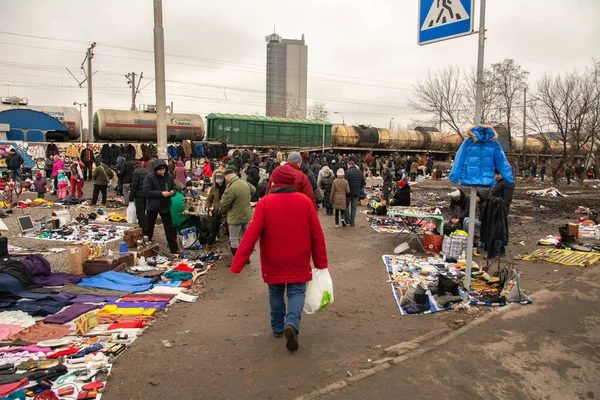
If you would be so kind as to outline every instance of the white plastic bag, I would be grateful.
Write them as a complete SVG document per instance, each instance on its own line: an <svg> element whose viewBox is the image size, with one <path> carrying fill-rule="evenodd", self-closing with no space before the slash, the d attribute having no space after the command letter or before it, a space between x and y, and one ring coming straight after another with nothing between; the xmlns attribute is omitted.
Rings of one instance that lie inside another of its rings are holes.
<svg viewBox="0 0 600 400"><path fill-rule="evenodd" d="M307 285L305 302L303 311L308 314L313 314L326 308L331 305L334 300L332 279L329 273L328 269L320 269L312 268L312 280Z"/></svg>
<svg viewBox="0 0 600 400"><path fill-rule="evenodd" d="M181 230L179 235L178 236L178 240L180 244L183 249L187 249L194 245L196 243L197 239L197 232L195 227L192 227L184 229Z"/></svg>
<svg viewBox="0 0 600 400"><path fill-rule="evenodd" d="M127 209L127 223L133 224L137 221L136 207L134 202L130 202Z"/></svg>

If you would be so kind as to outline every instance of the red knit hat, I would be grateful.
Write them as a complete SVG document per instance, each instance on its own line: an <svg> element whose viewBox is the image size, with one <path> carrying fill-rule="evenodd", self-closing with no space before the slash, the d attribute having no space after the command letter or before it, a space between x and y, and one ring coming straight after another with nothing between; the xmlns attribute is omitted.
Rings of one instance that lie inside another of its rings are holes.
<svg viewBox="0 0 600 400"><path fill-rule="evenodd" d="M41 171L38 171L36 175L36 176L40 176L41 178L42 174Z"/></svg>
<svg viewBox="0 0 600 400"><path fill-rule="evenodd" d="M271 178L272 182L277 185L294 185L296 180L296 174L295 170L291 167L287 165L283 165L276 168L273 172Z"/></svg>
<svg viewBox="0 0 600 400"><path fill-rule="evenodd" d="M404 188L402 187L406 186L406 182L404 180L400 180L398 183L399 188Z"/></svg>

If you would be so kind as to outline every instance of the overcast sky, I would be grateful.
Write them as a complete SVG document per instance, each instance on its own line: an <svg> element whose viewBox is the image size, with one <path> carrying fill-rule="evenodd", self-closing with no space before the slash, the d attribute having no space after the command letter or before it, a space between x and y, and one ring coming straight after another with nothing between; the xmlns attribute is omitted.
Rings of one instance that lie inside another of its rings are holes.
<svg viewBox="0 0 600 400"><path fill-rule="evenodd" d="M165 0L163 6L167 61L167 102L173 101L175 111L199 113L203 116L211 112L250 114L265 112L265 72L266 44L263 38L276 27L276 32L286 38L300 38L304 32L308 48L308 88L309 106L315 99L325 102L330 112L337 111L344 115L345 122L387 126L391 118L408 125L417 116L406 106L413 84L430 69L437 70L451 63L469 69L476 63L477 35L420 47L416 44L418 0L341 1L326 0L280 1L250 0L223 0L211 2L192 0ZM83 76L79 68L90 42L97 42L94 61L94 108L130 109L130 92L124 74L144 71L143 88L138 104L154 104L153 27L152 0L105 0L101 1L41 0L0 0L0 96L15 95L29 98L30 104L65 106L88 100L85 86L80 89L64 67L69 68L81 80ZM486 65L511 57L531 72L530 83L546 73L555 74L587 66L593 57L600 58L600 0L487 0L487 22ZM333 114L330 119L341 124L341 115Z"/></svg>

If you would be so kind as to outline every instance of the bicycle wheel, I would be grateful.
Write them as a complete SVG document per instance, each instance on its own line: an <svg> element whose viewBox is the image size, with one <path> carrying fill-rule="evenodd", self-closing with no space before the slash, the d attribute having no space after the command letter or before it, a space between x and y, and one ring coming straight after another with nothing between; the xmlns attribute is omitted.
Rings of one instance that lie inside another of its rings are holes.
<svg viewBox="0 0 600 400"><path fill-rule="evenodd" d="M22 192L23 188L22 186L22 182L20 177L16 176L14 180L14 189L16 196L19 196Z"/></svg>

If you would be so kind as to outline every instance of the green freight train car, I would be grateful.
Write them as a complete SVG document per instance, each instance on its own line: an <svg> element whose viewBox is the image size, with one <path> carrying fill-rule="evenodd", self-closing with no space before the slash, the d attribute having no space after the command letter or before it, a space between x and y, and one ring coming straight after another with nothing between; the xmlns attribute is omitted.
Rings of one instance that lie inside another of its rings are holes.
<svg viewBox="0 0 600 400"><path fill-rule="evenodd" d="M206 116L206 140L226 143L231 145L259 147L294 148L299 147L310 148L331 147L331 140L332 123L326 121L317 121L302 119L274 118L268 117L245 115L211 113Z"/></svg>

